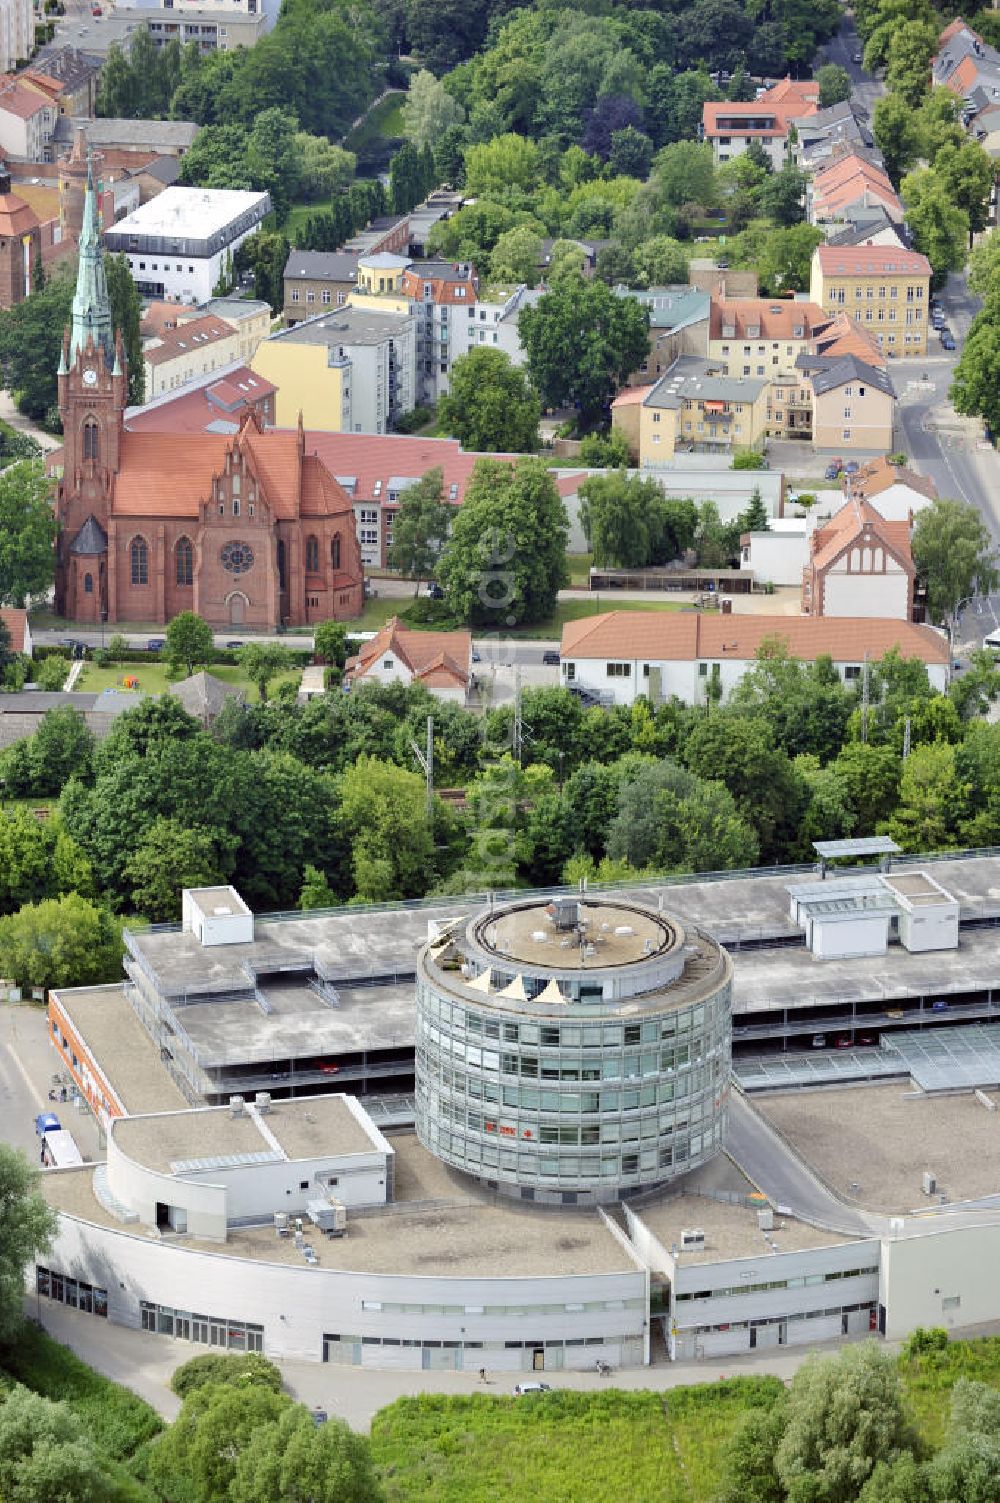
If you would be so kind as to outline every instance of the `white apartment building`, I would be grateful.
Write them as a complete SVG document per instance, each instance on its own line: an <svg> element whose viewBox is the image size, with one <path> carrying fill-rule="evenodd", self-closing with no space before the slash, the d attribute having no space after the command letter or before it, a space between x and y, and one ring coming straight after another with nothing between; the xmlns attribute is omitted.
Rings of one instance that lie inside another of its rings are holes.
<svg viewBox="0 0 1000 1503"><path fill-rule="evenodd" d="M216 190L173 186L149 201L104 232L106 249L126 255L138 289L145 297L199 304L208 303L237 248L257 229L272 207L267 192Z"/></svg>

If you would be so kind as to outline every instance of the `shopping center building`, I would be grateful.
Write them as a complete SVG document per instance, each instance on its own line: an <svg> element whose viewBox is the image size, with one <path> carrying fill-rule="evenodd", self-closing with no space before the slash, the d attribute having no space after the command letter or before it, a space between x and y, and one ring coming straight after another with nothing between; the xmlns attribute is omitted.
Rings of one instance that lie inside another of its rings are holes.
<svg viewBox="0 0 1000 1503"><path fill-rule="evenodd" d="M980 1273L1000 1256L1000 1113L989 1110L1000 1075L995 926L1000 920L1000 858L984 853L968 859L884 862L881 872L738 873L627 890L444 900L399 908L256 916L230 887L186 892L183 924L128 932L125 982L50 994L50 1040L107 1141L104 1160L42 1176L60 1228L35 1281L39 1295L130 1327L272 1356L378 1367L528 1370L637 1365L863 1334L1000 1318L1000 1297ZM808 1091L775 1091L779 1070Z"/></svg>

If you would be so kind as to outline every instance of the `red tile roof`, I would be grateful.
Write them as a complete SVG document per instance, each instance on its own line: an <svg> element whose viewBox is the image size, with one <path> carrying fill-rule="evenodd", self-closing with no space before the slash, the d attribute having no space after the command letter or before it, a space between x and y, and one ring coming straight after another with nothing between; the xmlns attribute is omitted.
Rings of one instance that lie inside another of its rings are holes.
<svg viewBox="0 0 1000 1503"><path fill-rule="evenodd" d="M40 224L39 218L27 202L14 193L0 194L0 236L17 236L38 228Z"/></svg>
<svg viewBox="0 0 1000 1503"><path fill-rule="evenodd" d="M356 658L349 661L347 666L355 679L364 677L382 657L392 654L409 669L413 677L429 686L468 685L471 657L471 632L467 630L447 632L422 632L401 627L396 617L392 617L374 638L364 644Z"/></svg>
<svg viewBox="0 0 1000 1503"><path fill-rule="evenodd" d="M115 480L112 510L114 516L153 516L196 517L211 494L213 478L222 472L228 450L240 448L261 489L262 497L276 519L285 520L301 515L326 515L352 512L351 500L316 455L301 455L298 431L261 430L252 417L246 417L238 435L184 434L124 431L121 438L120 466Z"/></svg>
<svg viewBox="0 0 1000 1503"><path fill-rule="evenodd" d="M880 541L909 572L912 568L908 523L887 521L861 497L847 501L826 525L814 531L810 540L810 565L820 571L839 558L846 549L867 533Z"/></svg>
<svg viewBox="0 0 1000 1503"><path fill-rule="evenodd" d="M196 313L196 306L155 300L144 309L140 325L140 334L144 337L162 337L165 332L175 329L180 318Z"/></svg>
<svg viewBox="0 0 1000 1503"><path fill-rule="evenodd" d="M231 325L214 316L204 316L184 321L173 329L163 328L157 337L161 342L143 349L143 360L151 366L155 367L196 352L207 346L235 336L236 331Z"/></svg>
<svg viewBox="0 0 1000 1503"><path fill-rule="evenodd" d="M961 61L946 81L945 87L958 96L963 96L975 86L979 71L979 60L973 56L968 56Z"/></svg>
<svg viewBox="0 0 1000 1503"><path fill-rule="evenodd" d="M884 457L879 457L862 466L855 475L842 477L845 490L864 499L878 495L898 483L909 487L931 500L937 499L938 492L933 481L905 466L892 464Z"/></svg>
<svg viewBox="0 0 1000 1503"><path fill-rule="evenodd" d="M879 369L886 368L887 358L878 346L877 340L852 318L847 312L837 312L817 334L813 342L813 349L816 354L831 357L854 355Z"/></svg>
<svg viewBox="0 0 1000 1503"><path fill-rule="evenodd" d="M0 112L5 112L22 119L28 119L45 110L52 108L52 101L39 92L8 76L5 80L0 81Z"/></svg>
<svg viewBox="0 0 1000 1503"><path fill-rule="evenodd" d="M713 340L726 338L743 339L780 340L809 339L816 327L829 322L829 317L819 305L807 301L754 298L723 298L712 295L711 301L709 338ZM748 327L755 327L760 331L753 336L747 333ZM722 331L731 327L736 331L729 336Z"/></svg>
<svg viewBox="0 0 1000 1503"><path fill-rule="evenodd" d="M612 403L612 409L632 405L641 405L652 390L655 383L642 385L623 389Z"/></svg>
<svg viewBox="0 0 1000 1503"><path fill-rule="evenodd" d="M982 44L983 38L960 17L956 17L941 33L938 40L939 48L943 48L953 37L964 31L977 40Z"/></svg>
<svg viewBox="0 0 1000 1503"><path fill-rule="evenodd" d="M754 101L720 102L706 102L703 107L703 133L708 137L721 134L735 133L766 139L786 136L790 120L807 116L818 111L819 87L814 80L793 81L787 77ZM746 122L773 117L774 127L750 127ZM731 126L719 122L742 122Z"/></svg>
<svg viewBox="0 0 1000 1503"><path fill-rule="evenodd" d="M752 660L762 644L778 639L793 657L807 661L828 655L838 662L862 662L866 653L875 660L896 648L904 658L915 658L930 664L948 664L950 657L947 639L928 626L888 619L737 615L621 610L571 623L563 626L561 658L636 661Z"/></svg>
<svg viewBox="0 0 1000 1503"><path fill-rule="evenodd" d="M909 274L929 277L931 273L930 263L924 255L894 246L836 246L825 244L818 247L815 253L824 276L854 276L890 274Z"/></svg>

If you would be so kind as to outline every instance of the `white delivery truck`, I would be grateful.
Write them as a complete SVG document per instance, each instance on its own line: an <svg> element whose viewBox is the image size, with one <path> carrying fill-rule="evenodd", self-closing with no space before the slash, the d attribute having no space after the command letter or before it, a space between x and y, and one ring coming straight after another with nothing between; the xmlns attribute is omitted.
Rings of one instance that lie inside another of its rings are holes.
<svg viewBox="0 0 1000 1503"><path fill-rule="evenodd" d="M71 1133L64 1129L60 1128L46 1131L42 1138L42 1163L47 1167L65 1168L82 1165L84 1161L81 1153Z"/></svg>

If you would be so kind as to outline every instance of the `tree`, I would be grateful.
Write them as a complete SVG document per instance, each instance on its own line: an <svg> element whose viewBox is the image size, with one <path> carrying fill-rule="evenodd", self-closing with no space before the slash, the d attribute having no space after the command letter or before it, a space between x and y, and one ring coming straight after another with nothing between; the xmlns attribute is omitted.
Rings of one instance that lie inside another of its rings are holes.
<svg viewBox="0 0 1000 1503"><path fill-rule="evenodd" d="M759 854L755 835L740 817L731 794L716 781L705 782L675 762L665 761L641 764L621 789L617 813L607 832L607 854L613 859L625 858L633 868L683 872L737 868L755 865Z"/></svg>
<svg viewBox="0 0 1000 1503"><path fill-rule="evenodd" d="M515 367L506 352L486 347L472 349L454 362L449 391L438 403L438 420L451 436L458 438L464 448L475 451L531 452L539 447L538 427L541 413L539 401L529 384L522 369Z"/></svg>
<svg viewBox="0 0 1000 1503"><path fill-rule="evenodd" d="M275 230L258 230L241 243L236 252L235 267L237 273L251 271L254 278L254 289L257 297L269 303L274 313L280 312L284 301L284 269L288 259L289 243L286 236Z"/></svg>
<svg viewBox="0 0 1000 1503"><path fill-rule="evenodd" d="M0 919L0 972L21 987L50 987L93 984L120 979L123 948L120 927L107 910L92 903L74 892L61 897L25 905L16 913Z"/></svg>
<svg viewBox="0 0 1000 1503"><path fill-rule="evenodd" d="M954 845L961 811L969 789L956 778L955 748L944 741L916 746L903 764L898 804L887 825L887 831L904 851L933 851Z"/></svg>
<svg viewBox="0 0 1000 1503"><path fill-rule="evenodd" d="M955 206L967 215L971 236L984 230L988 224L990 200L995 184L995 165L984 149L975 141L967 140L960 145L949 143L942 146L935 157L933 169Z"/></svg>
<svg viewBox="0 0 1000 1503"><path fill-rule="evenodd" d="M821 109L827 109L839 103L850 99L852 88L850 76L846 68L828 62L815 71L815 80L819 85L819 104Z"/></svg>
<svg viewBox="0 0 1000 1503"><path fill-rule="evenodd" d="M614 176L624 176L645 179L649 172L653 154L653 145L648 135L631 124L611 133L608 160L609 169Z"/></svg>
<svg viewBox="0 0 1000 1503"><path fill-rule="evenodd" d="M93 884L89 865L76 843L68 836L57 817L42 823L29 810L15 808L0 815L0 913L11 914L24 904L58 896L68 891L88 892Z"/></svg>
<svg viewBox="0 0 1000 1503"><path fill-rule="evenodd" d="M239 1461L257 1434L272 1427L291 1402L286 1396L258 1383L245 1386L226 1383L207 1383L187 1395L176 1420L157 1441L150 1458L152 1476L175 1496L177 1487L191 1503L214 1503L220 1499L228 1499Z"/></svg>
<svg viewBox="0 0 1000 1503"><path fill-rule="evenodd" d="M404 130L409 138L419 147L429 144L435 147L440 139L450 128L462 124L465 118L465 111L461 104L434 75L424 68L412 75L403 110Z"/></svg>
<svg viewBox="0 0 1000 1503"><path fill-rule="evenodd" d="M120 1494L120 1483L105 1470L81 1424L67 1404L53 1402L20 1385L14 1385L0 1406L0 1494L7 1503L112 1503ZM16 1290L19 1304L23 1294L23 1272L18 1267ZM0 1147L1 1158L15 1157L7 1147ZM50 1214L50 1232L54 1230L54 1218ZM0 1166L0 1181L7 1178Z"/></svg>
<svg viewBox="0 0 1000 1503"><path fill-rule="evenodd" d="M231 1503L256 1503L264 1497L278 1503L382 1503L383 1494L372 1463L369 1441L351 1430L345 1422L335 1419L318 1426L309 1410L301 1404L285 1408L275 1423L257 1429L239 1459L227 1496Z"/></svg>
<svg viewBox="0 0 1000 1503"><path fill-rule="evenodd" d="M915 1452L917 1439L904 1408L898 1370L894 1356L870 1342L846 1348L835 1357L809 1356L792 1379L787 1400L784 1432L775 1451L775 1466L779 1480L791 1498L807 1498L815 1503L848 1503L855 1498L878 1461L893 1463L897 1457Z"/></svg>
<svg viewBox="0 0 1000 1503"><path fill-rule="evenodd" d="M413 208L424 197L425 187L421 155L412 141L406 140L392 158L390 164L390 194L393 210L397 213L404 213Z"/></svg>
<svg viewBox="0 0 1000 1503"><path fill-rule="evenodd" d="M313 631L314 655L322 659L325 663L342 669L346 663L347 653L347 629L343 622L332 620L316 623Z"/></svg>
<svg viewBox="0 0 1000 1503"><path fill-rule="evenodd" d="M257 686L260 699L266 702L269 683L273 678L286 671L292 666L292 659L289 650L280 644L266 643L250 643L237 652L240 665L251 681Z"/></svg>
<svg viewBox="0 0 1000 1503"><path fill-rule="evenodd" d="M332 143L324 137L300 131L294 135L294 147L298 160L298 194L308 201L327 201L348 188L355 175L357 160L355 154Z"/></svg>
<svg viewBox="0 0 1000 1503"><path fill-rule="evenodd" d="M912 552L919 574L926 580L930 610L936 619L951 618L962 598L978 593L991 593L1000 581L992 539L977 506L963 501L935 498L931 505L920 512L913 531Z"/></svg>
<svg viewBox="0 0 1000 1503"><path fill-rule="evenodd" d="M54 414L57 401L56 372L58 367L64 330L69 321L74 285L70 268L66 267L20 303L0 313L0 362L3 368L3 384L12 394L21 412L38 422Z"/></svg>
<svg viewBox="0 0 1000 1503"><path fill-rule="evenodd" d="M128 403L141 406L145 399L145 375L140 328L142 313L142 302L125 255L104 254L104 267L114 330L121 333L126 359L128 379Z"/></svg>
<svg viewBox="0 0 1000 1503"><path fill-rule="evenodd" d="M771 174L764 182L760 190L759 199L762 211L778 226L787 227L800 223L804 217L804 207L806 184L806 176L796 166L790 157L779 172Z"/></svg>
<svg viewBox="0 0 1000 1503"><path fill-rule="evenodd" d="M665 202L673 206L690 203L711 207L716 198L716 180L712 148L710 144L687 140L681 140L665 147L658 153L654 163L654 173Z"/></svg>
<svg viewBox="0 0 1000 1503"><path fill-rule="evenodd" d="M155 923L177 921L181 915L181 893L183 889L215 885L224 880L218 842L209 831L189 829L175 819L158 817L127 856L124 865L125 874L132 887L132 908Z"/></svg>
<svg viewBox="0 0 1000 1503"><path fill-rule="evenodd" d="M685 765L704 780L717 779L730 791L742 820L757 833L760 860L765 863L782 859L792 845L808 800L808 789L796 772L786 752L772 746L767 723L749 718L738 709L722 709L699 720L692 728L682 750Z"/></svg>
<svg viewBox="0 0 1000 1503"><path fill-rule="evenodd" d="M542 246L542 237L530 225L520 225L502 233L498 238L490 257L491 280L498 283L525 284L533 288L538 280Z"/></svg>
<svg viewBox="0 0 1000 1503"><path fill-rule="evenodd" d="M968 265L968 282L970 290L984 299L994 288L1000 290L1000 237L996 230L991 230L970 253Z"/></svg>
<svg viewBox="0 0 1000 1503"><path fill-rule="evenodd" d="M512 464L493 460L478 460L440 561L438 576L450 612L461 620L502 626L541 621L553 611L559 589L567 582L566 551L568 524L565 507L551 474L540 459L524 457Z"/></svg>
<svg viewBox="0 0 1000 1503"><path fill-rule="evenodd" d="M754 1408L748 1411L738 1424L723 1449L722 1461L723 1479L717 1503L786 1503L786 1492L776 1472L775 1455L784 1431L785 1405L779 1402L769 1409Z"/></svg>
<svg viewBox="0 0 1000 1503"><path fill-rule="evenodd" d="M634 299L617 297L603 282L571 276L520 313L518 327L532 379L544 402L551 406L578 405L583 423L588 425L608 407L615 391L648 355L648 312Z"/></svg>
<svg viewBox="0 0 1000 1503"><path fill-rule="evenodd" d="M9 1343L16 1337L23 1320L24 1270L37 1255L47 1249L56 1232L57 1219L38 1187L38 1174L20 1151L0 1142L0 1206L4 1207L0 1225L0 1342ZM10 1459L9 1436L4 1440L4 1422L12 1398L8 1394L6 1402L0 1405L0 1493L6 1499L14 1499L9 1487L11 1479L3 1470Z"/></svg>
<svg viewBox="0 0 1000 1503"><path fill-rule="evenodd" d="M57 530L51 506L52 485L40 461L20 461L0 472L0 603L23 607L29 596L41 596L50 588L54 573L54 542Z"/></svg>
<svg viewBox="0 0 1000 1503"><path fill-rule="evenodd" d="M363 901L379 902L422 895L434 866L434 837L427 813L425 781L421 775L371 757L361 756L354 766L345 771L339 780L340 818L350 843L350 858L356 896Z"/></svg>
<svg viewBox="0 0 1000 1503"><path fill-rule="evenodd" d="M599 566L638 567L669 562L678 557L694 540L698 516L693 503L666 499L658 484L654 480L628 475L622 470L605 476L590 476L581 487L581 524Z"/></svg>
<svg viewBox="0 0 1000 1503"><path fill-rule="evenodd" d="M927 257L931 264L933 286L940 287L946 279L948 272L961 269L965 263L970 230L968 213L955 202L952 191L935 169L923 169L904 176L899 191L907 210L907 218L915 248Z"/></svg>
<svg viewBox="0 0 1000 1503"><path fill-rule="evenodd" d="M540 171L538 146L533 142L516 133L510 132L496 137L484 144L470 146L465 154L466 189L470 196L491 198L501 202L505 201L514 189L526 194L538 187Z"/></svg>
<svg viewBox="0 0 1000 1503"><path fill-rule="evenodd" d="M194 673L196 666L211 662L214 656L214 641L211 627L195 611L183 611L172 619L166 629L166 657L174 669L185 668L189 676Z"/></svg>
<svg viewBox="0 0 1000 1503"><path fill-rule="evenodd" d="M336 905L337 899L324 873L312 864L306 864L303 873L303 881L298 904L301 911L310 911L327 909Z"/></svg>
<svg viewBox="0 0 1000 1503"><path fill-rule="evenodd" d="M74 709L66 707L46 711L32 736L14 745L4 756L3 765L8 792L18 797L56 795L72 775L88 780L91 773L95 739L81 714Z"/></svg>
<svg viewBox="0 0 1000 1503"><path fill-rule="evenodd" d="M438 467L429 471L415 484L407 487L402 494L393 529L393 540L388 557L390 567L417 581L432 577L448 535L454 513L454 508L443 500L443 470Z"/></svg>
<svg viewBox="0 0 1000 1503"><path fill-rule="evenodd" d="M641 242L635 248L632 254L635 285L642 287L660 287L675 284L686 284L688 277L688 254L680 242L668 236L660 235Z"/></svg>
<svg viewBox="0 0 1000 1503"><path fill-rule="evenodd" d="M907 20L893 28L886 78L889 89L898 96L911 108L917 109L927 89L931 61L939 47L939 28L935 21Z"/></svg>
<svg viewBox="0 0 1000 1503"><path fill-rule="evenodd" d="M949 395L956 411L969 416L982 416L993 434L1000 433L1000 323L991 315L983 312L974 319L955 368Z"/></svg>
<svg viewBox="0 0 1000 1503"><path fill-rule="evenodd" d="M783 228L768 229L754 225L737 236L730 259L734 265L753 268L757 271L762 292L772 295L809 289L812 256L816 247L823 239L822 231L811 225L803 223Z"/></svg>
<svg viewBox="0 0 1000 1503"><path fill-rule="evenodd" d="M40 689L51 692L58 692L62 689L69 671L69 665L66 659L58 655L51 655L41 660L32 671L32 676Z"/></svg>
<svg viewBox="0 0 1000 1503"><path fill-rule="evenodd" d="M896 185L921 155L921 126L919 116L899 94L889 93L876 102L872 118L875 141L884 159L886 173Z"/></svg>

